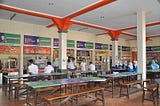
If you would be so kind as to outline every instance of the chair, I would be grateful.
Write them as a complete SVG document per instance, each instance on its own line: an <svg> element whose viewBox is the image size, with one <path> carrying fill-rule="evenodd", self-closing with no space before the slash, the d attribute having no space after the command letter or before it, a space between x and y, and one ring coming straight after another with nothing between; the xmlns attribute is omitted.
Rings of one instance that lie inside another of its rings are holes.
<svg viewBox="0 0 160 106"><path fill-rule="evenodd" d="M152 101L154 106L158 106L159 104L159 93L158 88L159 90L159 84L157 83L151 83L151 80L147 80L143 82L143 89L142 102L144 102L144 100Z"/></svg>

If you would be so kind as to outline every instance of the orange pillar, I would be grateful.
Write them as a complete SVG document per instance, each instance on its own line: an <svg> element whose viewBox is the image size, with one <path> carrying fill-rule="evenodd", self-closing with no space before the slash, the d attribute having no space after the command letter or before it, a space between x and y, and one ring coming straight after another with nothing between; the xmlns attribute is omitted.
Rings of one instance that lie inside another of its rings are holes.
<svg viewBox="0 0 160 106"><path fill-rule="evenodd" d="M112 40L111 38L112 42L112 68L118 60L118 39L121 33L121 31L117 30L119 31L110 30L112 31L110 31L107 33L111 36Z"/></svg>
<svg viewBox="0 0 160 106"><path fill-rule="evenodd" d="M67 32L69 31L67 31L72 24L72 23L69 18L61 18L63 19L58 18L54 18L53 20L58 29L59 37L59 69L64 70L68 69L67 68L66 65L67 67L67 57L66 53L67 47Z"/></svg>

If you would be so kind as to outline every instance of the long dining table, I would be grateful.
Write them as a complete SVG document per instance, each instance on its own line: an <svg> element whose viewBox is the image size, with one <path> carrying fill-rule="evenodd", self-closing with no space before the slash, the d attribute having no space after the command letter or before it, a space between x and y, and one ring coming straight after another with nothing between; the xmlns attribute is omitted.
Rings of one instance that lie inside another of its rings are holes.
<svg viewBox="0 0 160 106"><path fill-rule="evenodd" d="M28 85L28 90L26 91L31 92L29 91L35 92L31 94L34 94L34 105L38 105L38 96L39 92L37 91L41 91L38 89L41 89L42 92L43 89L50 88L57 88L53 90L59 91L57 90L59 90L63 87L66 88L63 86L70 85L74 85L74 84L78 86L78 84L85 83L90 84L88 83L95 82L105 82L106 80L105 78L93 77L83 77L79 78L75 78L67 79L68 78L62 79L58 79L46 81L41 81L29 82L25 83ZM29 102L29 95L28 95L26 101L27 104L31 104ZM52 90L52 94L54 92L56 92ZM90 85L89 87L91 87ZM26 93L28 94L30 93Z"/></svg>
<svg viewBox="0 0 160 106"><path fill-rule="evenodd" d="M51 76L53 80L54 79L58 76L61 78L66 78L67 77L67 73L63 72L65 73L43 73L35 74L29 75L31 74L17 75L5 75L4 78L6 78L8 83L7 83L9 98L10 98L11 91L14 90L12 88L12 84L14 83L11 83L15 80L18 81L22 81L21 78L22 79L26 79L24 80L23 80L24 82L25 80L30 81L33 81L33 79L36 80L34 79L39 80L39 78L48 77L46 76ZM5 92L6 94L7 90L7 88Z"/></svg>
<svg viewBox="0 0 160 106"><path fill-rule="evenodd" d="M114 89L115 83L115 79L118 80L122 78L127 78L129 80L131 76L136 76L140 75L142 80L142 73L137 72L139 73L133 72L121 72L123 73L111 74L103 74L98 76L104 78L108 79L106 78L111 78L112 80L111 79L112 83L112 91L111 89L112 95L112 99L114 96Z"/></svg>

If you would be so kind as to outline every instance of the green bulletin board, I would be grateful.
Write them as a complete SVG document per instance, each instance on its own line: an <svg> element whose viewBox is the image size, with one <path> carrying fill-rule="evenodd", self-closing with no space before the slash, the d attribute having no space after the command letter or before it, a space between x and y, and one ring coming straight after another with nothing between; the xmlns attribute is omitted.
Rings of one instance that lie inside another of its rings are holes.
<svg viewBox="0 0 160 106"><path fill-rule="evenodd" d="M75 46L75 41L73 40L67 40L67 47L74 48Z"/></svg>
<svg viewBox="0 0 160 106"><path fill-rule="evenodd" d="M86 48L89 49L93 49L93 42L86 42Z"/></svg>
<svg viewBox="0 0 160 106"><path fill-rule="evenodd" d="M39 45L42 46L51 46L51 38L41 37L39 37Z"/></svg>
<svg viewBox="0 0 160 106"><path fill-rule="evenodd" d="M20 44L20 35L18 34L12 34L4 33L4 35L5 43L16 44Z"/></svg>

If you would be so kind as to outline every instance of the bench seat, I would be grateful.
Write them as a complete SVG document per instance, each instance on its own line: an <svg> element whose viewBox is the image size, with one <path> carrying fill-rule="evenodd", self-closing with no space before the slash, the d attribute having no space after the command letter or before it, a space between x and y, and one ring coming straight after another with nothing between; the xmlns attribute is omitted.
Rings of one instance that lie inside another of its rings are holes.
<svg viewBox="0 0 160 106"><path fill-rule="evenodd" d="M52 95L43 96L42 99L48 103L49 103L49 106L51 106L53 101L55 100L67 98L74 97L76 96L77 97L80 95L89 94L90 93L94 93L101 92L101 100L100 98L96 98L101 101L102 101L103 106L105 106L104 97L103 93L104 89L105 88L97 87L95 88L89 88L85 89L72 92L68 93L64 93Z"/></svg>

